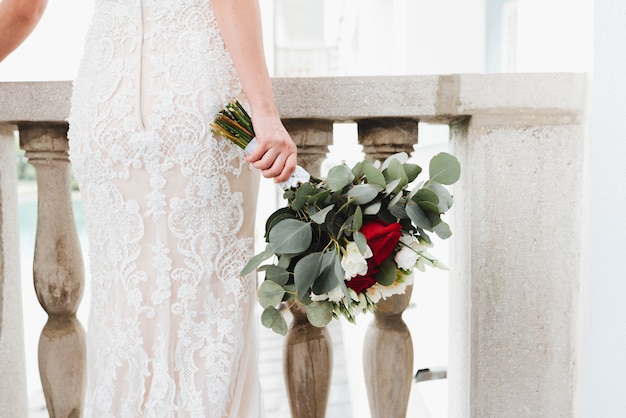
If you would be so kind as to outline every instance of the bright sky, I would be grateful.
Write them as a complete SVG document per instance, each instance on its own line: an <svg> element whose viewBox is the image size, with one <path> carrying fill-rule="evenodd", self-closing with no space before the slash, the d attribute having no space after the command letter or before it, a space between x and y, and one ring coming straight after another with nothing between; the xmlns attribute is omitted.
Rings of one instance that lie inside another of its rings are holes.
<svg viewBox="0 0 626 418"><path fill-rule="evenodd" d="M0 65L0 81L63 80L70 80L74 78L83 47L83 43L93 5L93 0L48 1L47 10L38 26L28 39L4 61Z"/></svg>
<svg viewBox="0 0 626 418"><path fill-rule="evenodd" d="M525 72L546 71L588 71L591 67L592 20L593 0L518 0L517 49L517 71ZM31 37L0 65L0 81L69 80L74 79L83 47L83 42L95 0L58 0L49 2L46 13ZM439 39L431 43L439 47L429 55L422 56L429 61L442 59L442 72L458 72L458 61L446 64L445 59L450 59L450 54L441 48L443 39ZM271 6L274 0L260 0L265 11L264 22L271 28ZM460 0L438 0L442 7L448 7ZM446 36L453 41L456 35L439 31L437 37ZM465 59L457 54L452 54L452 60ZM358 0L372 3L383 0ZM424 5L427 0L414 0ZM266 43L271 42L266 32ZM442 12L436 12L435 21ZM368 55L373 51L364 50ZM476 53L482 49L477 47Z"/></svg>

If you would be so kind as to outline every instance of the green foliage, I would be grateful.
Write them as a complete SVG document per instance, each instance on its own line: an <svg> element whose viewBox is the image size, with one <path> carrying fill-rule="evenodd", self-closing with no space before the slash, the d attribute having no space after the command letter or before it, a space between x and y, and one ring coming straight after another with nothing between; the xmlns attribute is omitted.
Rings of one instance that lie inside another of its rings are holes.
<svg viewBox="0 0 626 418"><path fill-rule="evenodd" d="M315 179L283 193L289 204L270 215L266 223L265 237L268 243L266 249L252 259L241 273L248 273L257 269L265 272L265 279L259 288L259 300L264 309L262 319L264 325L279 333L286 332L286 324L278 307L280 303L298 303L304 305L309 321L315 326L325 326L334 317L341 314L353 322L354 315L345 303L332 303L326 300L312 300L311 295L322 295L340 288L347 302L351 300L341 262L348 242L354 242L361 254L365 254L369 242L360 229L372 216L389 223L397 222L421 243L431 243L429 233L434 233L444 239L452 235L449 225L442 220L442 216L453 206L453 196L446 187L460 179L460 165L455 157L446 153L437 154L430 161L427 179L417 182L422 170L417 164L408 163L408 154L400 153L386 159L382 164L365 159L351 168L344 164L332 167L326 179ZM382 286L392 285L401 275L392 258L388 258L379 267L376 279ZM270 263L262 265L269 258Z"/></svg>

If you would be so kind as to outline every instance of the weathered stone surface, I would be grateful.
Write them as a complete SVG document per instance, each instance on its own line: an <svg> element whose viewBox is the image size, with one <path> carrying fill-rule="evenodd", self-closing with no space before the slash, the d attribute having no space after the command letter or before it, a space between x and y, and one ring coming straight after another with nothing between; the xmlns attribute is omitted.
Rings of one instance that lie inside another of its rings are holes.
<svg viewBox="0 0 626 418"><path fill-rule="evenodd" d="M15 167L15 143L14 134L15 126L0 124L0 284L0 343L0 417L26 417L28 413L25 364L23 315L22 310L22 296L20 266L18 219L17 184L17 175Z"/></svg>
<svg viewBox="0 0 626 418"><path fill-rule="evenodd" d="M354 121L373 118L405 118L451 124L451 145L462 166L462 180L453 187L455 205L451 211L452 241L450 319L450 417L527 416L571 417L576 399L579 351L579 323L580 261L582 249L582 177L586 116L586 76L582 74L463 74L458 75L274 79L274 86L281 115L286 119L310 119L329 121ZM47 83L0 83L0 123L10 121L63 121L69 113L70 82ZM317 169L314 163L324 151L323 139L307 135L298 141L310 144L315 155L303 164Z"/></svg>

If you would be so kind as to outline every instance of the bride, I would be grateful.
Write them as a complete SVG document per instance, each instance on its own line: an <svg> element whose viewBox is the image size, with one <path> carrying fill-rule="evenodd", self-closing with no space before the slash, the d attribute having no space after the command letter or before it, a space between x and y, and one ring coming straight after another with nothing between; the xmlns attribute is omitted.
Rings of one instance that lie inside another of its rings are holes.
<svg viewBox="0 0 626 418"><path fill-rule="evenodd" d="M255 418L263 416L258 379L255 307L256 279L253 275L242 277L238 274L253 252L253 234L259 172L279 183L288 179L296 166L296 148L279 118L264 56L258 0L95 0L95 6L73 92L69 123L70 157L83 199L89 239L91 276L91 310L87 334L88 366L87 417L206 417ZM217 112L236 97L248 104L260 146L247 158L239 148L212 134L209 126ZM16 47L26 34L8 32L13 43L6 50Z"/></svg>

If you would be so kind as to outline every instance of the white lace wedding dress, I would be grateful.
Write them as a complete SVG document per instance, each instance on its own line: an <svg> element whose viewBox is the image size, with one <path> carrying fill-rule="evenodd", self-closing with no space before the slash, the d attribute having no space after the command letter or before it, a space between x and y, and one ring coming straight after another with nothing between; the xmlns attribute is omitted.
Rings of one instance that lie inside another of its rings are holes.
<svg viewBox="0 0 626 418"><path fill-rule="evenodd" d="M75 82L69 121L70 157L82 193L90 245L91 289L91 313L88 329L88 381L86 417L206 417L257 418L262 416L257 368L255 276L240 277L239 272L252 253L258 172L244 165L242 150L211 134L209 125L218 111L241 91L234 68L220 36L209 0L97 0L83 59Z"/></svg>

